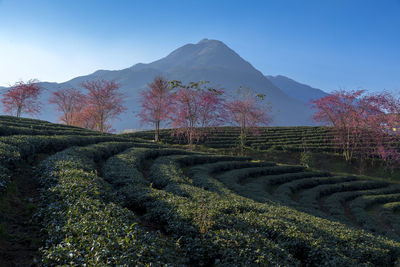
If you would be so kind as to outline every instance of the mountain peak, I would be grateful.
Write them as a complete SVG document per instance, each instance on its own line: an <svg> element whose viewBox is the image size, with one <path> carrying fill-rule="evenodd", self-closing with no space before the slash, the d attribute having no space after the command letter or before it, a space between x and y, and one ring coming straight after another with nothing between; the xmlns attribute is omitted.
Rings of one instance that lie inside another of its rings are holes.
<svg viewBox="0 0 400 267"><path fill-rule="evenodd" d="M147 65L150 67L165 72L175 71L179 70L210 68L217 69L229 69L247 73L255 70L251 65L225 44L221 41L204 38L197 43L187 44L173 51L166 57Z"/></svg>
<svg viewBox="0 0 400 267"><path fill-rule="evenodd" d="M211 86L224 89L228 97L234 94L235 90L241 86L249 88L256 93L261 93L266 95L273 108L271 115L274 119L274 125L308 125L313 124L311 118L312 112L301 100L308 100L309 95L315 95L310 88L300 88L298 83L292 86L289 82L297 83L284 76L266 77L227 45L218 40L203 39L196 43L189 43L178 48L162 59L146 64L138 64L126 69L109 71L105 70L100 70L89 75L77 77L62 84L41 83L46 92L42 99L48 98L52 92L62 88L74 87L80 89L82 82L95 79L114 80L121 85L121 90L126 96L128 112L121 116L121 121L117 121L114 127L119 130L126 129L139 128L139 123L137 119L132 119L132 114L140 112L140 105L138 101L140 93L157 75L162 75L169 80L179 80L185 83L193 81L209 81ZM44 110L42 119L56 121L55 113L50 111L52 107L48 105ZM284 88L278 89L282 82Z"/></svg>
<svg viewBox="0 0 400 267"><path fill-rule="evenodd" d="M210 41L209 39L205 38L204 38L197 43L199 44L206 43Z"/></svg>
<svg viewBox="0 0 400 267"><path fill-rule="evenodd" d="M197 45L208 44L208 45L211 44L218 44L226 46L222 41L211 39L203 38L205 39L200 40L197 44Z"/></svg>

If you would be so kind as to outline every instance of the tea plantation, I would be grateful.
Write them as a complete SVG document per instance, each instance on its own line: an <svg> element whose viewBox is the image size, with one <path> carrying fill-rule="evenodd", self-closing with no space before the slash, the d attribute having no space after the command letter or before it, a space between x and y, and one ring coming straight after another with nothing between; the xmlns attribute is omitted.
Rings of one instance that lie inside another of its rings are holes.
<svg viewBox="0 0 400 267"><path fill-rule="evenodd" d="M256 134L250 134L246 139L246 146L259 150L266 150L270 149L299 151L303 150L305 145L310 151L323 151L332 152L335 148L331 141L332 135L328 128L324 127L260 127ZM206 147L213 148L233 148L239 144L240 127L218 127L208 129L209 133L206 138L201 139L196 143ZM169 129L160 130L160 139L164 142L171 144L177 144L182 143L182 140L173 136L173 132ZM149 140L153 139L154 135L153 131L144 131L131 134L127 134L127 136L134 136Z"/></svg>
<svg viewBox="0 0 400 267"><path fill-rule="evenodd" d="M126 135L106 135L87 130L40 121L0 116L1 194L0 199L0 266L53 266L57 265L100 266L399 266L400 259L400 186L397 182L308 169L302 166L255 160L249 157L229 156L179 149L168 144L160 145L149 141L151 132L142 132ZM270 133L249 141L256 146L292 146L294 150L306 141L319 149L331 148L326 140L327 130L323 128L292 127L282 131L277 128L264 129ZM206 141L211 146L233 143L236 137L223 127L226 139L213 138ZM170 138L169 132L163 131L164 138Z"/></svg>

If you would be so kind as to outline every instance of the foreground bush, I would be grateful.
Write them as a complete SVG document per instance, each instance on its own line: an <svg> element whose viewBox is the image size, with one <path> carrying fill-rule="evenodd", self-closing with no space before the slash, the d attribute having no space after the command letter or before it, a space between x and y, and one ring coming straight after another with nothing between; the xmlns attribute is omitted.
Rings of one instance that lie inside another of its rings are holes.
<svg viewBox="0 0 400 267"><path fill-rule="evenodd" d="M116 143L104 143L81 148L73 147L52 156L40 164L37 173L45 190L43 194L43 207L38 214L48 236L45 247L41 251L41 264L50 266L67 264L76 265L102 266L107 265L130 265L134 263L138 265L157 265L178 263L182 260L177 251L177 245L157 232L149 232L143 227L139 225L139 219L130 211L113 202L116 198L108 184L96 174L96 166L94 160L104 159L135 144L132 143Z"/></svg>
<svg viewBox="0 0 400 267"><path fill-rule="evenodd" d="M383 237L374 235L363 230L357 230L340 223L327 220L269 201L265 203L258 203L248 198L242 197L231 191L213 177L217 173L234 168L245 162L233 161L230 167L227 161L201 164L200 160L184 160L185 156L193 159L193 155L183 155L160 153L159 157L154 159L154 151L147 154L152 154L150 161L146 156L146 150L133 148L110 159L105 166L104 175L117 191L126 207L141 212L146 220L154 223L166 235L180 244L181 251L190 262L202 265L220 265L224 266L257 264L264 265L301 266L299 265L328 266L391 266L396 264L400 255L400 243ZM264 166L265 170L255 168L251 170L264 175L268 173L277 175L270 166ZM301 171L299 167L286 167L278 170ZM118 175L120 169L124 169L122 177ZM190 170L190 162L196 165ZM244 171L240 175L245 175L249 171ZM238 177L232 177L233 182Z"/></svg>

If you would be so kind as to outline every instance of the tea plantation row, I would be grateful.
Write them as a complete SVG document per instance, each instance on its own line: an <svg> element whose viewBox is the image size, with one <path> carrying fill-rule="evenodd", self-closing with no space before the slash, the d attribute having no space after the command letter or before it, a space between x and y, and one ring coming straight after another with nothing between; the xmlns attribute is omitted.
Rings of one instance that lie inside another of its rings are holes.
<svg viewBox="0 0 400 267"><path fill-rule="evenodd" d="M128 265L133 262L145 264L194 265L207 265L211 264L228 266L253 264L290 266L303 265L333 265L343 264L347 266L374 265L393 266L400 256L400 245L397 241L318 216L314 216L312 212L301 212L273 200L255 201L229 188L237 183L250 182L246 178L256 179L271 176L275 182L280 174L288 182L287 175L298 173L301 178L307 171L298 166L281 166L266 162L252 162L247 158L240 158L193 153L180 150L148 148L127 143L96 144L86 148L72 148L54 155L44 162L39 169L44 185L48 186L45 196L47 205L41 213L50 237L43 251L43 264L77 264L88 263L96 265ZM129 146L133 147L108 159L102 169L103 178L96 174L96 160L114 154ZM228 184L224 175L228 173L232 178Z"/></svg>
<svg viewBox="0 0 400 267"><path fill-rule="evenodd" d="M316 152L337 152L341 151L341 146L335 141L332 130L328 127L317 127L300 126L296 127L259 127L257 131L248 133L246 139L245 146L257 150L265 151L266 150L281 150L299 152L305 151ZM239 146L240 140L240 128L236 127L218 127L214 128L204 128L203 131L208 133L195 142L198 145L202 145L206 147L218 149L231 149ZM164 129L160 131L160 140L165 143L170 144L184 144L187 142L181 137L175 135L174 129ZM154 140L154 131L142 131L123 135L127 136L138 137L147 140ZM356 151L361 148L355 148L355 153ZM397 146L400 144L392 144Z"/></svg>
<svg viewBox="0 0 400 267"><path fill-rule="evenodd" d="M0 154L2 173L1 183L4 194L12 182L19 162L34 164L34 173L40 184L41 197L33 220L39 223L43 237L35 263L44 266L68 265L85 266L322 266L396 266L400 259L400 196L400 185L390 182L309 170L302 166L287 165L263 161L254 161L250 158L199 153L158 145L143 139L151 139L150 133L138 133L131 135L104 135L83 129L34 120L17 119L3 115L0 119ZM267 128L262 135L269 136L268 146L283 140L294 143L301 135L301 145L307 137L310 144L321 139L321 134L328 134L325 128L305 127L280 128ZM238 136L227 131L224 136L230 143ZM171 134L164 130L162 139ZM258 145L256 137L248 139Z"/></svg>

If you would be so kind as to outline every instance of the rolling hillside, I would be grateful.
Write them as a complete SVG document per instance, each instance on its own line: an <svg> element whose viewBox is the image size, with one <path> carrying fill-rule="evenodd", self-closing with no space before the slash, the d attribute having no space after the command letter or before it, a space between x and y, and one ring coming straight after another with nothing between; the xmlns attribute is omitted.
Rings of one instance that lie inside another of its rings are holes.
<svg viewBox="0 0 400 267"><path fill-rule="evenodd" d="M35 262L43 266L66 265L116 265L231 266L255 265L270 266L397 266L400 258L400 243L399 212L400 190L398 183L347 175L338 175L321 170L310 170L302 166L282 164L278 162L256 161L248 157L228 156L190 151L153 143L131 135L103 135L87 130L40 121L2 116L0 120L1 169L0 218L0 265L26 266Z"/></svg>

